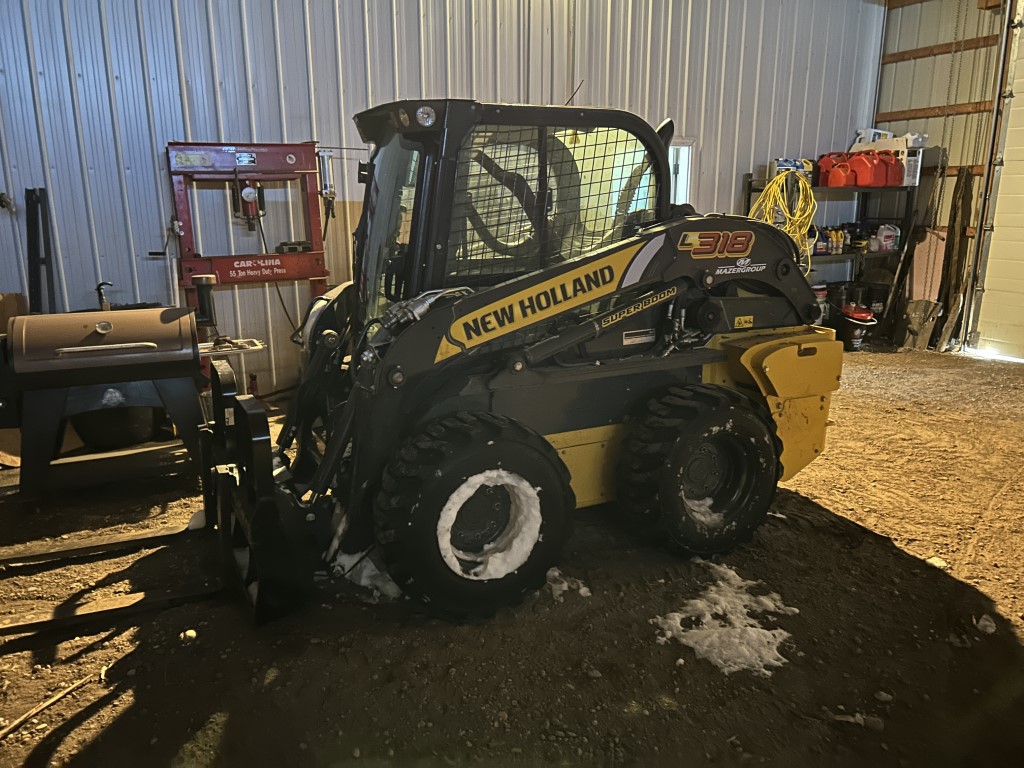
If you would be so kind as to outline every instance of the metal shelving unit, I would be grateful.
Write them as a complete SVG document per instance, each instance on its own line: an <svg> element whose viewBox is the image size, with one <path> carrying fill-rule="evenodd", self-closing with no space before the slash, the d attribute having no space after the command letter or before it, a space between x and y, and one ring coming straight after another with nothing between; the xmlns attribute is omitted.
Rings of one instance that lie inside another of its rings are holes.
<svg viewBox="0 0 1024 768"><path fill-rule="evenodd" d="M880 258L887 258L891 256L897 255L902 251L898 250L886 250L877 252L845 251L839 254L812 254L812 259L813 263L840 263L850 261L859 258L866 260Z"/></svg>
<svg viewBox="0 0 1024 768"><path fill-rule="evenodd" d="M897 272L906 255L914 222L918 186L882 187L842 187L812 186L816 196L840 197L844 195L854 195L857 210L854 219L858 222L893 223L900 227L900 247L895 250L872 252L849 251L841 254L828 254L812 255L812 264L831 264L851 262L855 279L860 277L868 260L882 259L887 265L891 260L893 272ZM744 178L743 214L749 211L755 194L763 190L768 180L754 177L753 173L745 173ZM878 211L889 209L893 216L865 216L865 209L872 196L878 196ZM790 186L795 196L795 183Z"/></svg>

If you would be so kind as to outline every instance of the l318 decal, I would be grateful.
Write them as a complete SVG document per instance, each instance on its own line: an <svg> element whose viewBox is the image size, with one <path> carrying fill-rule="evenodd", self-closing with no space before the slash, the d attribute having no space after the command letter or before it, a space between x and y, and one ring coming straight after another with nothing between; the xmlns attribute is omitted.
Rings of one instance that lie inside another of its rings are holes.
<svg viewBox="0 0 1024 768"><path fill-rule="evenodd" d="M735 258L749 256L755 241L755 233L747 230L736 231L687 231L681 235L678 245L678 251L689 251L691 256L696 259L723 258Z"/></svg>

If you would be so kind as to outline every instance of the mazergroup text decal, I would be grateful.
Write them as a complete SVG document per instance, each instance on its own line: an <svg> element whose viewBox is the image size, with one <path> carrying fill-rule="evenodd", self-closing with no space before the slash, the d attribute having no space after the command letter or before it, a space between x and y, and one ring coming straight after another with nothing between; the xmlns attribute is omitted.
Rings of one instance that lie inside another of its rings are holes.
<svg viewBox="0 0 1024 768"><path fill-rule="evenodd" d="M738 258L733 266L719 266L715 271L715 275L752 274L761 272L765 270L767 265L763 263L753 264L749 258Z"/></svg>

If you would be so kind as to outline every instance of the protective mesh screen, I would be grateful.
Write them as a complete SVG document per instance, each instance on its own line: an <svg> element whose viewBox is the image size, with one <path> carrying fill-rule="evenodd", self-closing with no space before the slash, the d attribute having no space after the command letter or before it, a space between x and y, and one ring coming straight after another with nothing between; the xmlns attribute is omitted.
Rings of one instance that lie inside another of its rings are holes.
<svg viewBox="0 0 1024 768"><path fill-rule="evenodd" d="M576 129L553 127L480 125L469 135L460 151L447 263L446 285L490 286L574 257L629 236L637 225L651 221L656 213L657 189L650 159L640 140L627 131L612 128Z"/></svg>

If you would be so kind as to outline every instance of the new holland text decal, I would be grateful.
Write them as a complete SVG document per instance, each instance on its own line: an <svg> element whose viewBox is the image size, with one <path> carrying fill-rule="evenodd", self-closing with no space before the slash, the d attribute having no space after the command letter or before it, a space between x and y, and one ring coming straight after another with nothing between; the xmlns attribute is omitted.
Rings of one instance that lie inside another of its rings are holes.
<svg viewBox="0 0 1024 768"><path fill-rule="evenodd" d="M440 343L435 358L435 363L453 356L463 351L550 318L566 310L587 304L616 291L630 263L644 244L639 243L586 263L571 271L523 289L455 319Z"/></svg>

